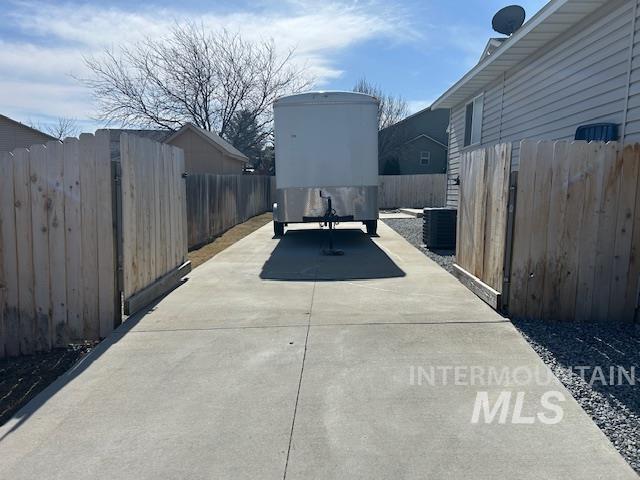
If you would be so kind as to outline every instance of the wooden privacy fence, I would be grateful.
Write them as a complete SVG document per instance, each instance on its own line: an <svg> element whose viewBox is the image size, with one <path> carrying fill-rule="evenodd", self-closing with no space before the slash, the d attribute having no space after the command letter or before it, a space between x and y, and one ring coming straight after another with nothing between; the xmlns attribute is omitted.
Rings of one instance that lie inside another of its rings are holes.
<svg viewBox="0 0 640 480"><path fill-rule="evenodd" d="M518 195L515 219L509 312L516 317L568 320L634 320L638 302L638 278L640 274L640 198L637 194L640 163L640 144L623 146L617 143L525 142L521 146L521 165L518 177Z"/></svg>
<svg viewBox="0 0 640 480"><path fill-rule="evenodd" d="M494 291L476 290L495 308L499 308L500 294L503 282L506 241L506 230L511 154L511 144L502 144L493 146L464 153L461 159L461 179L458 216L456 251L456 273L463 282L473 288L474 283L467 277L467 273L488 285Z"/></svg>
<svg viewBox="0 0 640 480"><path fill-rule="evenodd" d="M112 179L107 132L101 131L94 135L84 134L78 139L66 139L64 143L53 141L26 149L22 148L0 155L0 283L4 289L4 301L0 308L4 313L1 328L0 355L26 354L65 345L69 340L96 339L108 334L120 317L116 310L114 253L115 243L112 222Z"/></svg>
<svg viewBox="0 0 640 480"><path fill-rule="evenodd" d="M187 176L187 191L188 241L189 248L194 248L209 242L230 228L254 216L271 210L275 187L274 177L258 176L197 174ZM431 175L379 176L379 208L407 207L412 208L435 207L445 206L446 174L435 174Z"/></svg>
<svg viewBox="0 0 640 480"><path fill-rule="evenodd" d="M630 145L558 141L522 141L520 149L520 170L517 174L517 197L513 216L513 193L505 199L505 180L501 174L500 203L499 213L501 220L496 229L485 229L484 243L470 233L468 211L478 208L479 197L486 199L494 196L492 179L476 180L488 166L479 159L483 154L474 152L465 159L461 173L460 235L457 251L459 267L475 277L474 283L486 292L492 289L503 296L502 301L510 315L515 318L592 321L635 320L637 315L640 271L640 197L638 193L640 169L640 144ZM501 286L496 277L477 267L469 258L477 258L497 244L503 245L506 252L503 270L506 282Z"/></svg>
<svg viewBox="0 0 640 480"><path fill-rule="evenodd" d="M378 198L379 208L385 209L400 208L410 208L441 207L445 205L446 201L446 174L426 174L424 175L387 175L379 176L379 191Z"/></svg>
<svg viewBox="0 0 640 480"><path fill-rule="evenodd" d="M97 340L106 336L121 322L122 296L125 300L125 311L131 312L143 306L173 286L188 271L186 231L186 208L183 173L184 161L181 150L144 139L123 135L120 142L120 155L112 156L109 131L101 130L94 135L82 134L79 139L69 138L0 155L0 356L26 354L66 345L71 341Z"/></svg>
<svg viewBox="0 0 640 480"><path fill-rule="evenodd" d="M190 264L187 260L187 227L184 154L181 149L144 138L124 133L120 138L121 187L122 203L122 247L124 308L126 314L133 313L174 286L178 280L190 270Z"/></svg>
<svg viewBox="0 0 640 480"><path fill-rule="evenodd" d="M190 174L187 178L186 187L188 230L188 245L190 249L209 242L230 228L249 219L254 216L271 210L271 179L267 176L196 174Z"/></svg>

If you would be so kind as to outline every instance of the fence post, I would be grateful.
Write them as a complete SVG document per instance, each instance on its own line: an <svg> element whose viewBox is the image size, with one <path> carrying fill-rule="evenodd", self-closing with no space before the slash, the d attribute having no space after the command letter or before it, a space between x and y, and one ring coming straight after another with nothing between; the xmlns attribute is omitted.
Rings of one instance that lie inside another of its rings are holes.
<svg viewBox="0 0 640 480"><path fill-rule="evenodd" d="M509 186L508 209L506 232L505 250L504 261L504 271L502 295L502 307L505 312L508 311L509 301L509 293L511 273L511 265L513 250L513 241L515 213L517 198L518 172L516 171L510 173Z"/></svg>
<svg viewBox="0 0 640 480"><path fill-rule="evenodd" d="M120 324L122 319L122 297L124 290L124 271L122 225L123 224L122 207L122 189L121 180L122 172L120 162L112 160L111 164L112 180L112 200L113 222L113 231L115 251L114 260L115 281L114 310L114 328Z"/></svg>

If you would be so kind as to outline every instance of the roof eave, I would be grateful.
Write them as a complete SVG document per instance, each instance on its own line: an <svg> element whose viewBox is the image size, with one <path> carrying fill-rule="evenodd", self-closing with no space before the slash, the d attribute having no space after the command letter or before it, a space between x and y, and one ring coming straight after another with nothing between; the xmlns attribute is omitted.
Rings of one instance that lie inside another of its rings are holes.
<svg viewBox="0 0 640 480"><path fill-rule="evenodd" d="M506 54L524 38L546 21L561 8L568 4L575 2L575 0L552 0L508 39L504 41L502 45L486 59L479 63L468 72L431 105L431 109L451 109L461 102L459 91L478 75L486 70ZM493 72L474 90L477 91L496 79L500 74L506 72L531 55L530 50L517 54L512 54L512 59L495 68ZM603 5L605 1L594 0L591 4L591 9L575 23L580 21ZM540 42L536 49L542 48L546 44L563 33L559 32L555 36ZM470 93L466 98L474 94Z"/></svg>
<svg viewBox="0 0 640 480"><path fill-rule="evenodd" d="M249 158L243 155L238 155L230 151L223 146L217 143L207 136L202 133L199 128L191 123L186 123L178 130L164 140L164 143L170 143L176 138L180 136L183 132L187 130L191 130L199 136L208 143L216 148L221 150L225 154L233 158L244 162L249 163Z"/></svg>
<svg viewBox="0 0 640 480"><path fill-rule="evenodd" d="M51 141L60 141L59 139L47 133L30 126L22 123L7 116L2 114L0 114L0 116L4 118L10 122L20 127L26 128L27 129L35 133L42 135L46 137Z"/></svg>

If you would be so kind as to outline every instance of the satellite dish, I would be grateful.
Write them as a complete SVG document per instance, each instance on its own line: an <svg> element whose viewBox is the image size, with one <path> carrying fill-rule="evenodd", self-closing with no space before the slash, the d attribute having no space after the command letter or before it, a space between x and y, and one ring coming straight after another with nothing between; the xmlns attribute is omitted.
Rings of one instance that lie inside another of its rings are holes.
<svg viewBox="0 0 640 480"><path fill-rule="evenodd" d="M523 7L517 5L513 5L501 9L494 17L492 21L493 29L499 33L509 36L519 29L524 23L526 17L526 13Z"/></svg>

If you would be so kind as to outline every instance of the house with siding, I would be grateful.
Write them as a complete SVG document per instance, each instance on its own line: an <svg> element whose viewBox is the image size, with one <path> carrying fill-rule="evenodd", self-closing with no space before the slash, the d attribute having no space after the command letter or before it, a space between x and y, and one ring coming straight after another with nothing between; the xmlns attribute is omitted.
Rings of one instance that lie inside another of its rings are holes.
<svg viewBox="0 0 640 480"><path fill-rule="evenodd" d="M120 153L120 133L126 133L146 138L162 143L166 143L183 149L185 158L185 167L188 173L198 174L202 173L217 174L242 174L249 161L247 157L225 140L215 133L205 130L190 123L186 123L182 128L174 132L167 130L155 130L111 129L110 132L112 157L118 157Z"/></svg>
<svg viewBox="0 0 640 480"><path fill-rule="evenodd" d="M384 129L379 132L379 171L381 175L392 174L398 175L437 174L445 173L447 166L447 127L449 119L448 110L433 110L426 108Z"/></svg>
<svg viewBox="0 0 640 480"><path fill-rule="evenodd" d="M552 0L508 39L491 39L479 62L436 101L431 109L450 109L449 135L447 205L457 208L460 157L463 152L504 142L512 142L512 170L519 168L519 142L524 139L573 140L580 126L604 123L615 125L619 142L640 142L640 0Z"/></svg>
<svg viewBox="0 0 640 480"><path fill-rule="evenodd" d="M32 145L37 144L43 144L49 141L57 139L52 136L14 120L6 116L0 114L0 152L10 152L17 148L28 148Z"/></svg>

